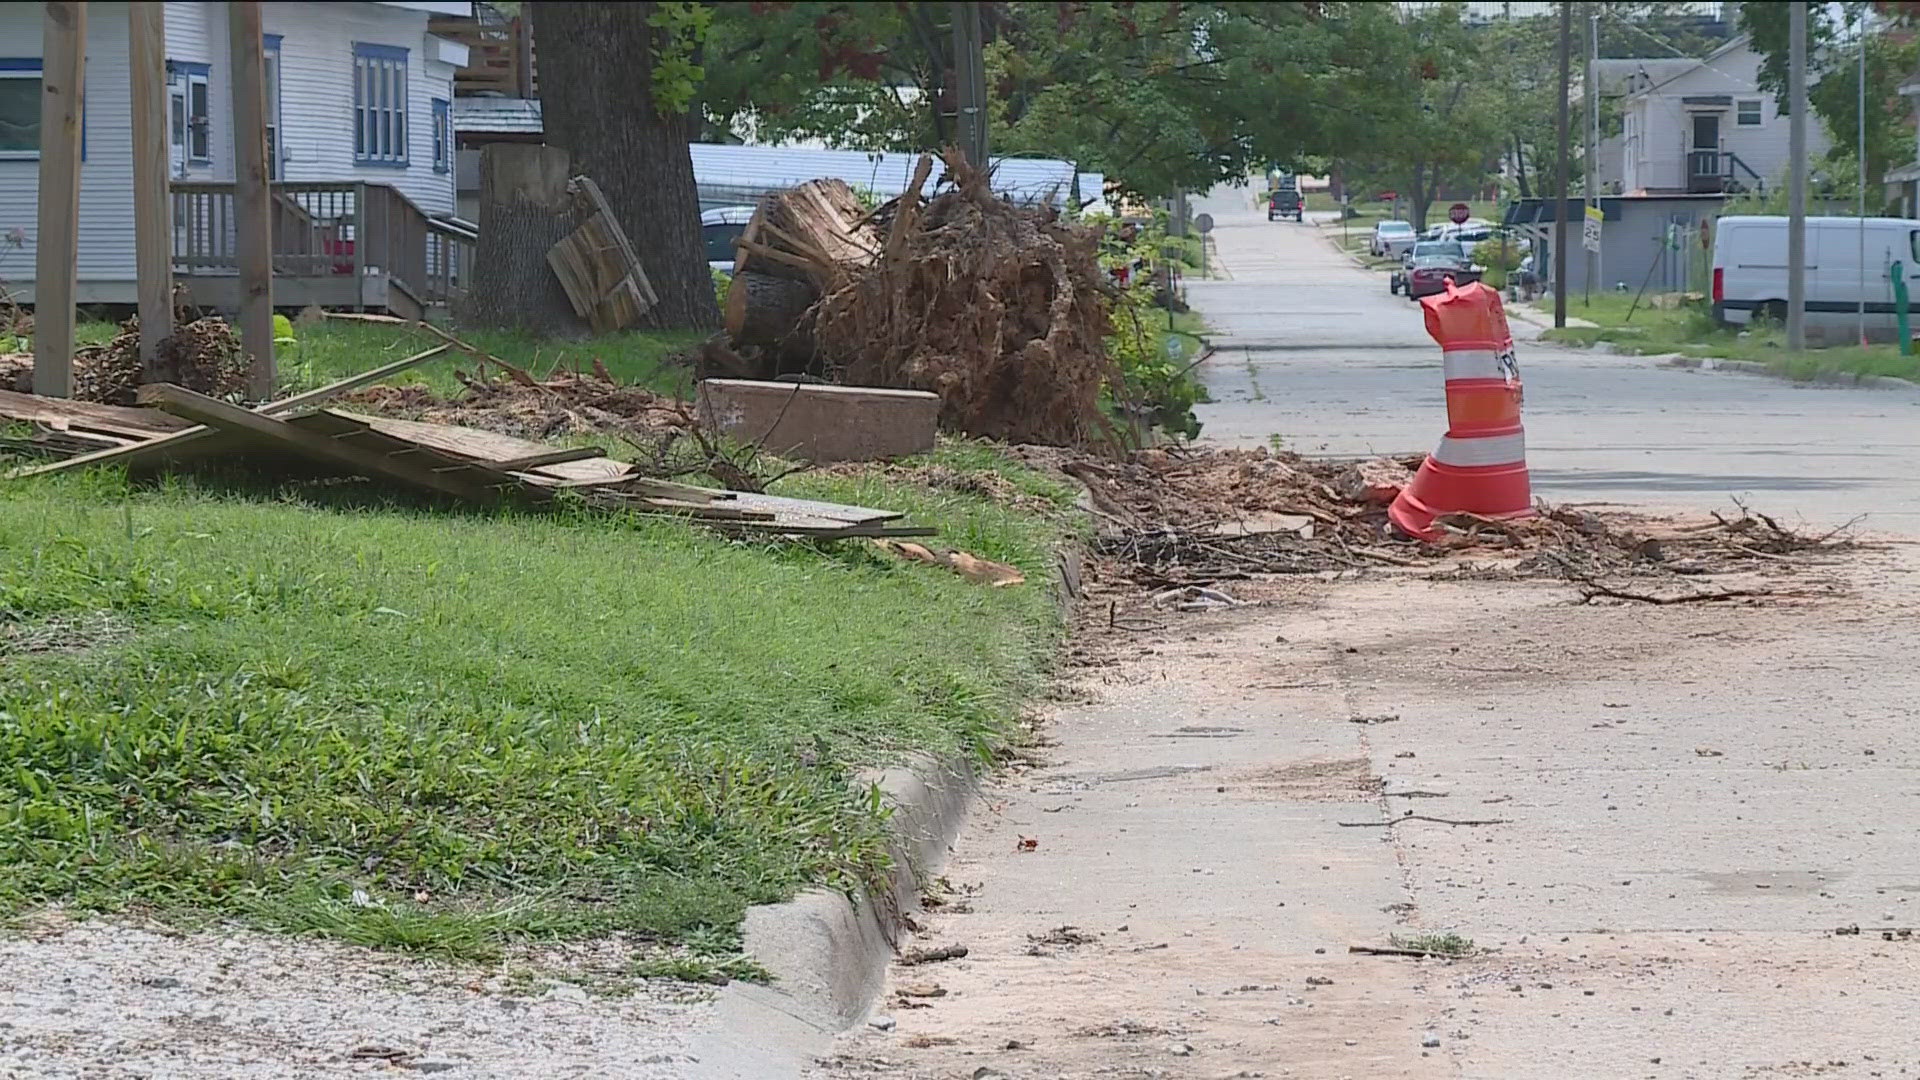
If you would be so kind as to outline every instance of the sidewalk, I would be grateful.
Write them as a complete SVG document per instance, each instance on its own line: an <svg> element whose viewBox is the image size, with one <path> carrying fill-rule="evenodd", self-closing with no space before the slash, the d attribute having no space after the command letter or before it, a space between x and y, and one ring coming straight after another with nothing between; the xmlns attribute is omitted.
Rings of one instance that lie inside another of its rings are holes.
<svg viewBox="0 0 1920 1080"><path fill-rule="evenodd" d="M1509 317L1543 328L1552 328L1554 324L1552 315L1534 308L1530 302L1519 301L1507 304L1505 309ZM1570 328L1597 329L1600 324L1569 315L1565 325Z"/></svg>

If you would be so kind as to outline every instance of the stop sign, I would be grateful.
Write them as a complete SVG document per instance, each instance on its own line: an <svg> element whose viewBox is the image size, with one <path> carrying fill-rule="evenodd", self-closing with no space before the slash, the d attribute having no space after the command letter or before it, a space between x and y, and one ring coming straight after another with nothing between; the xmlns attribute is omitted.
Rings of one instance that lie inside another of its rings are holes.
<svg viewBox="0 0 1920 1080"><path fill-rule="evenodd" d="M1449 219L1455 224L1463 224L1469 217L1470 209L1467 204L1456 202L1449 207Z"/></svg>

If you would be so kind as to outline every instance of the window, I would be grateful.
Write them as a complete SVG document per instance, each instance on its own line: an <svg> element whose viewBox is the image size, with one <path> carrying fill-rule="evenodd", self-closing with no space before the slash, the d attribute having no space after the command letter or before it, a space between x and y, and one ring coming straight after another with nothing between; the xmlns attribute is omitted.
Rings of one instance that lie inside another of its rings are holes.
<svg viewBox="0 0 1920 1080"><path fill-rule="evenodd" d="M444 174L451 170L453 140L449 101L442 99L432 99L433 119L432 146L433 172Z"/></svg>
<svg viewBox="0 0 1920 1080"><path fill-rule="evenodd" d="M279 135L281 124L281 35L263 34L263 82L265 98L265 116L267 163L269 179L280 180L282 150Z"/></svg>
<svg viewBox="0 0 1920 1080"><path fill-rule="evenodd" d="M363 43L354 43L355 102L354 140L356 164L405 168L408 163L407 130L407 48Z"/></svg>
<svg viewBox="0 0 1920 1080"><path fill-rule="evenodd" d="M40 149L41 111L41 61L37 58L22 59L0 59L0 158L37 158Z"/></svg>
<svg viewBox="0 0 1920 1080"><path fill-rule="evenodd" d="M184 86L184 129L176 129L174 142L185 144L189 163L206 164L211 161L210 101L209 80L210 66L204 63L180 61L168 61L169 77ZM181 119L181 114L175 113L175 120Z"/></svg>
<svg viewBox="0 0 1920 1080"><path fill-rule="evenodd" d="M1758 126L1763 123L1762 108L1762 101L1758 99L1737 101L1737 115L1736 120L1737 126Z"/></svg>

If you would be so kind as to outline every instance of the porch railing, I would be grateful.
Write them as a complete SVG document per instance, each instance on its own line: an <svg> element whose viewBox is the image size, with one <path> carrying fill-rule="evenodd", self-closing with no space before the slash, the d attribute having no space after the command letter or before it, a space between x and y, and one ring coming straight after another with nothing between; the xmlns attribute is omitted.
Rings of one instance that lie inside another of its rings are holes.
<svg viewBox="0 0 1920 1080"><path fill-rule="evenodd" d="M1691 193L1735 192L1750 189L1759 191L1764 189L1764 180L1734 152L1712 149L1692 149L1687 152L1688 184L1687 190Z"/></svg>
<svg viewBox="0 0 1920 1080"><path fill-rule="evenodd" d="M425 305L450 305L463 293L472 263L475 234L452 220L430 217L403 193L387 184L356 182L289 182L272 184L272 260L276 277L363 279L382 276ZM237 274L236 229L233 183L173 183L174 271L182 277L223 277Z"/></svg>

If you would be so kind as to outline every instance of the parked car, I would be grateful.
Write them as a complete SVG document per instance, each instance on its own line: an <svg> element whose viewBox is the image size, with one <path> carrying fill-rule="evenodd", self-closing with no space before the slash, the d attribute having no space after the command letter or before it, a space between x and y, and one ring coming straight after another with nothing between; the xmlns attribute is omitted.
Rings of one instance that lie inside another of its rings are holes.
<svg viewBox="0 0 1920 1080"><path fill-rule="evenodd" d="M756 209L752 206L726 206L702 211L701 218L703 240L710 269L731 273L736 263L735 241L743 234Z"/></svg>
<svg viewBox="0 0 1920 1080"><path fill-rule="evenodd" d="M1808 217L1805 224L1805 326L1822 337L1851 337L1856 327L1860 302L1864 301L1867 331L1883 339L1898 335L1889 265L1900 260L1910 294L1920 295L1920 221L1896 218ZM1787 315L1787 217L1742 215L1719 218L1714 230L1711 285L1712 314L1717 321L1730 326L1746 326L1758 313L1783 323Z"/></svg>
<svg viewBox="0 0 1920 1080"><path fill-rule="evenodd" d="M1370 254L1379 257L1396 257L1405 253L1416 241L1416 234L1411 224L1402 220L1384 220L1376 223L1369 245Z"/></svg>
<svg viewBox="0 0 1920 1080"><path fill-rule="evenodd" d="M1401 268L1389 276L1390 293L1399 294L1406 285L1416 260L1425 257L1449 257L1465 266L1469 261L1469 252L1460 242L1452 240L1418 240L1403 253Z"/></svg>
<svg viewBox="0 0 1920 1080"><path fill-rule="evenodd" d="M1272 221L1289 217L1296 221L1302 221L1304 216L1304 197L1297 187L1287 187L1283 186L1270 193L1268 203L1268 220Z"/></svg>
<svg viewBox="0 0 1920 1080"><path fill-rule="evenodd" d="M1447 253L1432 253L1416 258L1407 273L1404 290L1409 299L1416 301L1424 296L1445 292L1447 280L1451 279L1457 285L1463 285L1479 279L1483 269L1462 258Z"/></svg>

